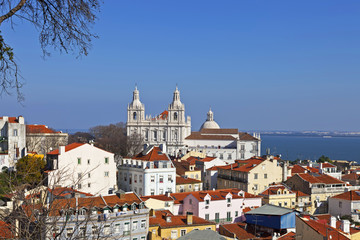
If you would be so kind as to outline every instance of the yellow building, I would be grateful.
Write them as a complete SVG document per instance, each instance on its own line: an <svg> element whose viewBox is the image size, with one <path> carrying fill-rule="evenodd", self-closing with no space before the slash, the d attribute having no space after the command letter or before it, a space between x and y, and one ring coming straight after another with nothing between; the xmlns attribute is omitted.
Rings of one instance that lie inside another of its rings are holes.
<svg viewBox="0 0 360 240"><path fill-rule="evenodd" d="M176 191L177 193L182 192L202 191L202 181L195 179L183 177L176 177Z"/></svg>
<svg viewBox="0 0 360 240"><path fill-rule="evenodd" d="M156 211L152 209L149 216L149 232L148 239L151 240L172 239L176 239L194 230L203 230L208 229L216 231L216 225L215 223L196 216L193 216L192 213L188 213L186 216L182 215L178 216L174 216L170 211L164 210L160 210Z"/></svg>
<svg viewBox="0 0 360 240"><path fill-rule="evenodd" d="M259 194L259 195L263 197L263 204L270 204L278 206L283 207L294 209L296 205L296 193L292 191L288 188L282 184L277 184L279 185L273 185L269 186L266 190Z"/></svg>
<svg viewBox="0 0 360 240"><path fill-rule="evenodd" d="M195 165L195 161L189 162L185 160L181 160L175 161L177 160L173 161L173 162L176 168L176 175L178 176L190 178L198 180L202 181L201 180L201 169L197 168Z"/></svg>

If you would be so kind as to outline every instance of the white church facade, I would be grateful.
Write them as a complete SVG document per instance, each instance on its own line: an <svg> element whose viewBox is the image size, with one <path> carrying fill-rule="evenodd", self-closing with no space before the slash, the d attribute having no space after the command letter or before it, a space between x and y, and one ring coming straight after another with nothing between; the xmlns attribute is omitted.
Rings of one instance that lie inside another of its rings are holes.
<svg viewBox="0 0 360 240"><path fill-rule="evenodd" d="M191 132L191 118L185 115L185 106L180 100L180 93L177 86L173 96L173 100L166 111L155 117L145 116L145 109L144 104L140 102L139 92L136 87L133 93L133 101L128 105L127 130L128 137L132 134L138 134L142 136L146 144L153 145L166 144L168 155L173 155L180 153L185 154L190 151L202 152L211 157L217 157L224 160L247 159L252 157L261 155L261 142L260 135L255 133L251 135L245 132L240 132L235 128L227 129L221 128L214 119L214 115L210 108L207 114L207 119L202 125L199 131Z"/></svg>

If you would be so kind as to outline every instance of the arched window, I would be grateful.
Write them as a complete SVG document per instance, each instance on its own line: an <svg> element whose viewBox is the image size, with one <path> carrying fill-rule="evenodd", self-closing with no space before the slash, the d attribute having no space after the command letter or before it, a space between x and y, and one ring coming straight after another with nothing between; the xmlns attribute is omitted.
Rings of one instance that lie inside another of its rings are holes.
<svg viewBox="0 0 360 240"><path fill-rule="evenodd" d="M177 120L178 118L178 113L176 111L174 114L174 120Z"/></svg>
<svg viewBox="0 0 360 240"><path fill-rule="evenodd" d="M133 112L133 120L136 120L137 118L137 113L135 112Z"/></svg>

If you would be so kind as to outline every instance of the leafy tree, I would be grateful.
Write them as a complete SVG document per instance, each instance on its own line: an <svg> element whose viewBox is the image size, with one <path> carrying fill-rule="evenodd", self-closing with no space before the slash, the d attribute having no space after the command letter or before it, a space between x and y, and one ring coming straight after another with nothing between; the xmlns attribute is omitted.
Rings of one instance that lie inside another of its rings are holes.
<svg viewBox="0 0 360 240"><path fill-rule="evenodd" d="M332 163L332 160L328 157L324 155L323 155L316 161L319 163L323 163L328 162Z"/></svg>
<svg viewBox="0 0 360 240"><path fill-rule="evenodd" d="M69 135L68 142L70 144L76 142L84 143L88 143L96 138L89 133L85 132L77 132L73 134L71 134Z"/></svg>
<svg viewBox="0 0 360 240"><path fill-rule="evenodd" d="M4 23L9 22L14 29L16 20L20 20L28 22L34 25L39 31L39 40L44 56L49 56L49 49L50 47L61 52L76 52L80 55L87 55L88 51L91 46L91 39L98 37L91 32L90 28L95 22L96 18L96 14L99 10L101 0L41 0L2 0L0 3L0 27ZM23 98L20 90L22 86L20 79L18 66L14 58L14 51L6 42L0 33L0 86L1 88L0 95L4 93L10 94L10 89L15 88L17 92L18 100L22 102Z"/></svg>
<svg viewBox="0 0 360 240"><path fill-rule="evenodd" d="M41 157L34 155L28 155L18 160L16 164L16 171L19 183L20 184L30 184L30 186L33 186L39 184L43 179L43 172L45 168L46 164L45 160Z"/></svg>

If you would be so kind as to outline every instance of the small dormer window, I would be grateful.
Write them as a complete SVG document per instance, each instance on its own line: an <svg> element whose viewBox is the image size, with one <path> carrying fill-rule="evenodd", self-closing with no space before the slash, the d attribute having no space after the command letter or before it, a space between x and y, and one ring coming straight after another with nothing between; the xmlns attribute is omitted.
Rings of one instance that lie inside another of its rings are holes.
<svg viewBox="0 0 360 240"><path fill-rule="evenodd" d="M210 200L208 199L206 199L205 202L206 205L209 205L210 204Z"/></svg>

